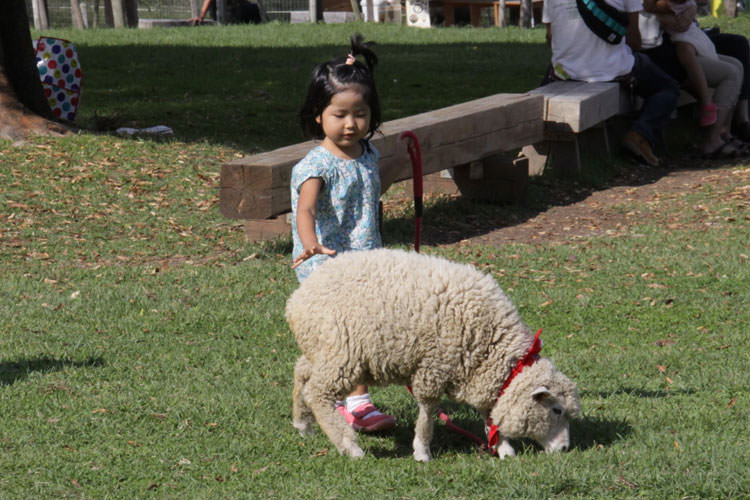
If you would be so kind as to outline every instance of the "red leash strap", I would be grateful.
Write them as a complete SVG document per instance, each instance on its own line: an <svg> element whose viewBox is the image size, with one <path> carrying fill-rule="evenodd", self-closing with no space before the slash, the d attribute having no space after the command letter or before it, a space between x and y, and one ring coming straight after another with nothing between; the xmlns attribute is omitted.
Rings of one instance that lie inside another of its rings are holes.
<svg viewBox="0 0 750 500"><path fill-rule="evenodd" d="M423 172L421 150L419 141L415 133L411 131L406 131L401 134L400 139L409 141L407 147L409 153L412 165L413 190L415 214L415 224L414 247L417 254L420 250L422 218L423 212Z"/></svg>
<svg viewBox="0 0 750 500"><path fill-rule="evenodd" d="M530 366L538 359L542 346L540 335L543 329L539 329L536 334L532 345L523 358L518 361L508 377L506 379L498 394L496 401L501 397L511 382L526 366ZM488 445L495 455L495 447L499 439L498 427L488 418L486 423L488 428Z"/></svg>

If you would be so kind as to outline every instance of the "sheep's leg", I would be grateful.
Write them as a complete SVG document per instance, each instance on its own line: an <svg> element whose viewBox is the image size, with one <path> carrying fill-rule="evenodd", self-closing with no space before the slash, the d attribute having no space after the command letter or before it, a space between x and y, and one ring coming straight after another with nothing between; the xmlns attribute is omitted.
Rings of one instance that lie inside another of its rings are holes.
<svg viewBox="0 0 750 500"><path fill-rule="evenodd" d="M335 403L340 389L336 388L334 384L326 383L322 374L326 370L315 367L306 388L309 396L307 401L321 429L342 455L347 455L353 458L359 458L364 456L364 451L358 446L355 432L345 419L335 408Z"/></svg>
<svg viewBox="0 0 750 500"><path fill-rule="evenodd" d="M308 435L313 433L313 427L314 417L306 401L306 386L311 374L311 365L308 359L303 355L298 360L295 366L294 375L294 386L292 396L292 403L293 425L302 435Z"/></svg>
<svg viewBox="0 0 750 500"><path fill-rule="evenodd" d="M413 443L413 455L416 461L427 462L431 460L432 456L430 450L430 445L433 433L433 418L438 406L438 401L418 401L419 411L415 428L415 435Z"/></svg>

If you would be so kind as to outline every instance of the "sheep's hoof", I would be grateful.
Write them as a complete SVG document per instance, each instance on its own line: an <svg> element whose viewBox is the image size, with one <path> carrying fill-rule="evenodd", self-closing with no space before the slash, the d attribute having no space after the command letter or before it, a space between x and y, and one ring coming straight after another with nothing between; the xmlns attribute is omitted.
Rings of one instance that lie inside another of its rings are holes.
<svg viewBox="0 0 750 500"><path fill-rule="evenodd" d="M425 445L419 437L415 436L413 443L413 455L415 460L421 462L429 462L432 458L430 450L428 445Z"/></svg>
<svg viewBox="0 0 750 500"><path fill-rule="evenodd" d="M351 459L360 459L364 457L365 453L362 449L355 445L354 447L348 450L347 449L347 453Z"/></svg>
<svg viewBox="0 0 750 500"><path fill-rule="evenodd" d="M314 428L311 422L307 421L293 421L293 427L299 431L300 435L304 436L308 436L314 434Z"/></svg>

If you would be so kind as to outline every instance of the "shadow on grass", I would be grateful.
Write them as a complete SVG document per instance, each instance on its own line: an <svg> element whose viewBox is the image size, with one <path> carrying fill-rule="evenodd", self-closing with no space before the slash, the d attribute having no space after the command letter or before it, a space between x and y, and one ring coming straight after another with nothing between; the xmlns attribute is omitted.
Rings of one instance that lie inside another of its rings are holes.
<svg viewBox="0 0 750 500"><path fill-rule="evenodd" d="M572 438L572 448L583 451L592 448L608 446L627 437L632 431L632 426L624 420L612 420L586 416L571 421L570 431Z"/></svg>
<svg viewBox="0 0 750 500"><path fill-rule="evenodd" d="M615 420L584 416L570 422L571 448L582 451L593 448L609 446L625 438L632 433L632 426L625 420ZM434 455L450 452L455 452L468 454L485 453L485 451L467 437L453 431L436 420L431 447ZM414 435L414 422L398 424L390 434L395 442L395 449L380 447L373 442L367 452L378 458L402 458L412 455L412 442ZM474 417L466 414L474 411L451 403L443 406L444 410L450 415L454 424L472 433L484 441L485 437L484 423L479 416ZM510 441L518 455L543 452L541 447L531 439L515 439Z"/></svg>
<svg viewBox="0 0 750 500"><path fill-rule="evenodd" d="M30 373L35 372L47 373L62 370L69 367L73 368L90 367L98 367L104 364L102 358L92 358L82 361L61 360L50 358L38 358L18 361L8 361L0 362L0 385L11 385L20 380L26 379Z"/></svg>
<svg viewBox="0 0 750 500"><path fill-rule="evenodd" d="M607 167L608 173L600 172L601 178L594 180L583 178L558 178L553 175L546 175L530 179L523 201L515 205L475 201L460 197L439 196L427 201L423 217L422 244L432 246L453 244L468 239L480 237L501 229L521 225L555 207L571 206L583 201L597 191L621 186L638 187L654 183L677 169L663 168L643 168L629 164L622 158ZM413 242L414 222L410 210L409 215L385 220L383 227L383 238L386 245L409 245ZM707 164L697 161L691 161L679 166L679 170L685 171L705 169ZM400 197L400 202L409 208L414 203L409 193Z"/></svg>

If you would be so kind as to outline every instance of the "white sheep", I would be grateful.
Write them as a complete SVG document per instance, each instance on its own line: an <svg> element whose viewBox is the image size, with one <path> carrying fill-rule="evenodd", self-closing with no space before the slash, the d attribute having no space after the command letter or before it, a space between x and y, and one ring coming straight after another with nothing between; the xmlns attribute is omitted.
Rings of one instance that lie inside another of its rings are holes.
<svg viewBox="0 0 750 500"><path fill-rule="evenodd" d="M356 434L335 409L335 403L359 384L376 385L398 384L411 386L419 408L413 444L415 460L429 462L434 414L442 395L476 408L489 424L495 424L499 438L495 448L501 458L516 454L507 439L527 437L535 440L547 451L567 450L569 443L569 419L576 416L581 408L575 385L546 358L528 357L534 338L512 304L492 277L468 265L406 251L382 249L344 253L328 261L311 274L288 299L285 316L303 354L295 365L293 399L293 425L303 434L312 433L313 417L341 453L355 458L365 455L356 442ZM534 362L510 378L515 366L524 358ZM499 390L512 377L502 396Z"/></svg>

